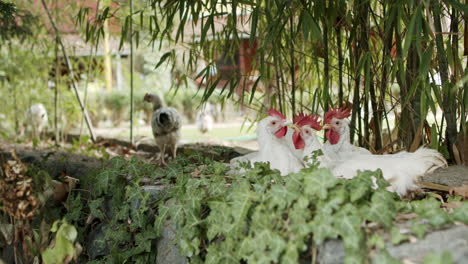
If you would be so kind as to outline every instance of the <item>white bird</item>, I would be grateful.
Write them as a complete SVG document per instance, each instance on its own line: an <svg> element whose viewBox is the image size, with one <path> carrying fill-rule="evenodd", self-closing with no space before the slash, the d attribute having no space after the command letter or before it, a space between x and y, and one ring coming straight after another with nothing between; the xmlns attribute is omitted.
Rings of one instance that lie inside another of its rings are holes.
<svg viewBox="0 0 468 264"><path fill-rule="evenodd" d="M324 151L333 161L332 171L335 176L350 179L356 176L359 171L369 170L374 171L378 169L382 170L383 176L391 185L388 190L396 192L403 197L409 190L417 188L416 183L419 177L427 173L432 172L438 168L447 166L447 162L440 153L435 150L422 147L415 152L411 153L404 151L395 154L375 155L364 149L352 145L349 141L349 121L345 118L350 115L349 110L337 109L333 109L326 113L324 118L326 125L329 129L326 134L329 143L324 145Z"/></svg>
<svg viewBox="0 0 468 264"><path fill-rule="evenodd" d="M213 128L214 124L214 120L211 109L211 105L207 104L200 109L197 114L196 123L197 128L200 132L204 134L211 131Z"/></svg>
<svg viewBox="0 0 468 264"><path fill-rule="evenodd" d="M43 104L39 103L40 104L36 104L32 105L27 111L26 114L26 122L27 120L26 127L28 131L30 131L31 134L33 138L40 138L41 135L45 128L47 127L48 123L48 118L47 111Z"/></svg>
<svg viewBox="0 0 468 264"><path fill-rule="evenodd" d="M364 154L371 155L372 153L368 150L364 148L353 145L350 142L350 136L349 119L346 118L350 116L350 110L341 108L335 108L331 109L325 114L324 119L325 124L324 127L327 130L325 134L327 141L324 145L324 150L330 158L335 159L343 159L351 155L360 154Z"/></svg>
<svg viewBox="0 0 468 264"><path fill-rule="evenodd" d="M383 177L390 183L388 190L393 191L403 196L409 191L417 188L416 182L425 174L430 173L439 168L447 166L447 162L440 153L435 150L422 147L413 153L404 151L396 154L377 155L357 154L346 159L337 161L332 169L333 174L337 177L341 177L350 179L356 176L359 171L369 170L374 171L378 169L382 170Z"/></svg>
<svg viewBox="0 0 468 264"><path fill-rule="evenodd" d="M316 115L307 115L300 113L293 118L295 131L292 135L292 140L295 151L294 153L298 153L300 160L304 161L304 166L307 166L307 161L315 151L320 150L323 152L323 145L316 135L316 131L319 131L323 128L320 124L319 117ZM324 154L317 157L318 165L319 168L332 168L333 166L332 160L325 153L321 153Z"/></svg>
<svg viewBox="0 0 468 264"><path fill-rule="evenodd" d="M152 94L147 93L144 97L144 101L149 102L153 104L153 112L151 122L152 129L154 138L157 145L160 151L160 162L165 165L166 163L164 158L166 146L171 150L172 157L175 158L177 150L177 144L180 138L181 121L181 117L177 110L171 107L163 107L162 102L159 96Z"/></svg>
<svg viewBox="0 0 468 264"><path fill-rule="evenodd" d="M286 175L293 172L297 172L303 168L303 164L291 151L283 137L287 134L287 125L291 123L286 120L285 116L275 110L269 110L269 116L260 121L257 126L257 136L259 147L259 151L242 156L231 160L230 163L235 169L237 167L239 162L246 161L250 161L252 166L256 162L264 162L270 164L270 168L279 170L282 176Z"/></svg>

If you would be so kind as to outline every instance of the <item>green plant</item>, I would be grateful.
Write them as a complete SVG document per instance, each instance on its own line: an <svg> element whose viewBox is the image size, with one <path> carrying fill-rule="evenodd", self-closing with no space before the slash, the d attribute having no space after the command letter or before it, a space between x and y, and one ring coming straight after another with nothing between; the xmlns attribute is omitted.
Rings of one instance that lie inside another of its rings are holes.
<svg viewBox="0 0 468 264"><path fill-rule="evenodd" d="M41 254L44 264L65 264L69 263L73 260L77 261L76 260L78 256L81 252L81 246L74 241L77 239L77 231L75 227L69 224L64 220L59 221L55 221L52 226L49 232L56 233L54 240L53 246L49 247Z"/></svg>
<svg viewBox="0 0 468 264"><path fill-rule="evenodd" d="M171 203L159 203L159 215L156 221L156 227L159 233L165 221L172 221L177 231L177 242L182 253L195 263L238 263L244 261L251 263L265 262L286 263L297 263L299 259L310 258L309 252L314 250L327 239L339 238L343 240L346 253L345 263L364 263L369 260L368 251L378 245L379 258L391 259L385 252L384 247L375 233L375 228L392 231L398 213L415 212L418 216L412 220L414 235L423 236L429 227L437 228L455 221L468 222L467 216L462 216L463 208L457 209L451 214L440 208L440 203L433 198L410 202L400 201L398 196L385 190L388 185L379 172L364 171L351 180L337 179L326 169L318 169L314 166L302 170L298 173L281 177L278 171L270 170L268 165L256 163L254 168L240 175L225 176L226 168L221 163L211 162L207 166L190 173L179 174L173 187L167 190ZM393 243L401 243L404 239L399 232L393 232ZM420 232L421 222L428 222L425 230ZM378 187L374 189L374 179ZM371 230L366 226L375 226Z"/></svg>

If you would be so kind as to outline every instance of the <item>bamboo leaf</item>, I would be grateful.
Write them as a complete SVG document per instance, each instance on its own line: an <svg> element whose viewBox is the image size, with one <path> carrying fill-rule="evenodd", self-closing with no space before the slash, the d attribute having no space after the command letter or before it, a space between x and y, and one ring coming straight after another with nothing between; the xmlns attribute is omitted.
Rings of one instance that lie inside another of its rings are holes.
<svg viewBox="0 0 468 264"><path fill-rule="evenodd" d="M406 57L411 43L412 43L414 36L415 31L416 23L420 24L421 6L418 6L418 7L414 12L411 18L410 23L407 28L406 36L402 50L403 56Z"/></svg>
<svg viewBox="0 0 468 264"><path fill-rule="evenodd" d="M235 2L242 4L253 6L257 6L257 4L255 2L246 0L238 0Z"/></svg>
<svg viewBox="0 0 468 264"><path fill-rule="evenodd" d="M260 81L261 77L260 75L255 82L252 88L251 92L250 101L249 99L249 104L251 104L254 98L255 92L258 85Z"/></svg>
<svg viewBox="0 0 468 264"><path fill-rule="evenodd" d="M259 13L258 15L259 9L258 7L254 9L251 16L251 24L250 39L249 39L251 47L253 45L254 41L256 39L257 31L256 33L257 28L258 20Z"/></svg>
<svg viewBox="0 0 468 264"><path fill-rule="evenodd" d="M172 53L172 51L168 51L170 52L167 52L164 54L163 55L159 61L156 65L154 69L156 69L170 57Z"/></svg>
<svg viewBox="0 0 468 264"><path fill-rule="evenodd" d="M460 11L467 13L468 11L468 6L467 4L463 4L458 1L454 0L445 0L446 3L450 5L456 9L458 9Z"/></svg>
<svg viewBox="0 0 468 264"><path fill-rule="evenodd" d="M419 73L420 78L423 79L427 78L428 74L428 71L430 66L433 53L433 50L434 44L432 41L429 46L423 54L421 58Z"/></svg>

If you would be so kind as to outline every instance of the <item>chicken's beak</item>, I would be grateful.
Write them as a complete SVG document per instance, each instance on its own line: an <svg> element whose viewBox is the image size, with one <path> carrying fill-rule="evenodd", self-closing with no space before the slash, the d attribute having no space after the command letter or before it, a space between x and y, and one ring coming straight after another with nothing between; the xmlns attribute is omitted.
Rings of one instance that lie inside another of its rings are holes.
<svg viewBox="0 0 468 264"><path fill-rule="evenodd" d="M289 124L289 128L290 127L294 130L295 130L296 133L300 133L301 131L301 129L295 124Z"/></svg>
<svg viewBox="0 0 468 264"><path fill-rule="evenodd" d="M333 128L330 126L332 125L327 124L325 124L322 128L325 130Z"/></svg>

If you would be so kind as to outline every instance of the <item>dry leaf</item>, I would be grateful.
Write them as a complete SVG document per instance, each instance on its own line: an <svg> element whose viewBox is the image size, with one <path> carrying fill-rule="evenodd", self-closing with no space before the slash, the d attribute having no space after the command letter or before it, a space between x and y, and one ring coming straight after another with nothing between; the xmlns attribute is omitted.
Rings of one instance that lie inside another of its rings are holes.
<svg viewBox="0 0 468 264"><path fill-rule="evenodd" d="M409 213L407 214L398 214L397 216L397 220L402 221L410 220L415 218L419 215L415 213Z"/></svg>
<svg viewBox="0 0 468 264"><path fill-rule="evenodd" d="M462 204L462 202L458 201L451 201L453 202L443 203L442 205L443 207L451 209L460 208L461 208Z"/></svg>
<svg viewBox="0 0 468 264"><path fill-rule="evenodd" d="M467 197L468 199L468 185L461 185L463 186L454 187L450 187L449 192L450 195L454 195L461 196L466 199Z"/></svg>

